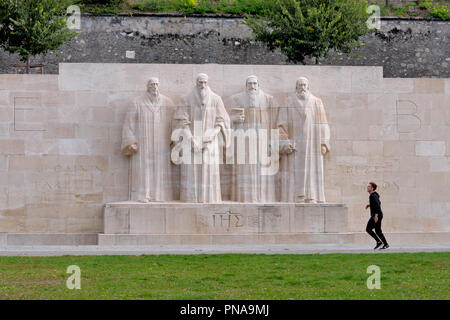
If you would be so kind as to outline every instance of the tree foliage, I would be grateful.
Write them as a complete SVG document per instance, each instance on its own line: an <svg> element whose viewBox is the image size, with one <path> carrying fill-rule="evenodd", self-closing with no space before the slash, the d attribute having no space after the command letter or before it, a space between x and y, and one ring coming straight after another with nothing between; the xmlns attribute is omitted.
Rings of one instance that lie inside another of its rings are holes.
<svg viewBox="0 0 450 320"><path fill-rule="evenodd" d="M28 65L30 57L40 54L46 55L49 51L58 49L62 45L74 37L77 33L68 29L66 22L66 10L72 3L66 0L0 0L0 47L11 53L18 53L21 61L27 61Z"/></svg>
<svg viewBox="0 0 450 320"><path fill-rule="evenodd" d="M368 3L364 0L262 0L264 4L264 13L259 16L247 16L245 20L248 25L253 31L256 40L266 43L271 50L278 49L287 56L288 60L295 63L305 63L305 58L316 58L327 57L330 51L333 50L348 54L353 50L361 46L360 37L369 32L366 22L370 15L366 13Z"/></svg>

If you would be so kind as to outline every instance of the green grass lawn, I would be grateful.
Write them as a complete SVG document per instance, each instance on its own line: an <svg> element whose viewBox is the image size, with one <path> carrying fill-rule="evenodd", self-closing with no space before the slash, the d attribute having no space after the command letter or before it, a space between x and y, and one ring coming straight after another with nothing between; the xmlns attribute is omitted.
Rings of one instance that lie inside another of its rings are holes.
<svg viewBox="0 0 450 320"><path fill-rule="evenodd" d="M407 253L299 255L251 255L247 254L203 255L81 256L45 257L0 257L0 299L450 299L450 275L449 270L450 252L445 253ZM68 265L78 265L81 269L81 290L70 290L66 288L66 280L70 275L65 273ZM369 290L365 284L369 276L366 272L369 265L378 265L381 270L381 289Z"/></svg>

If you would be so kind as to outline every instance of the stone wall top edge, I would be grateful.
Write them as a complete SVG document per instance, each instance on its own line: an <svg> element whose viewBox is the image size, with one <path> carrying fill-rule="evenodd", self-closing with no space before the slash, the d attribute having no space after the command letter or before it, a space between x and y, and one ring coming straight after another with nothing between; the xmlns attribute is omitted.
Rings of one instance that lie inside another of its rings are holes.
<svg viewBox="0 0 450 320"><path fill-rule="evenodd" d="M325 65L294 65L262 64L219 64L215 63L195 64L184 64L162 63L84 63L59 63L59 75L65 76L65 67L72 72L79 69L81 72L86 71L84 68L94 67L99 66L115 68L139 68L173 66L177 68L183 67L186 68L197 68L205 67L209 68L213 67L236 68L246 68L244 67L259 69L269 69L276 68L285 69L324 70L342 70L346 69L358 72L362 71L367 72L374 72L381 75L383 74L383 66L359 66Z"/></svg>
<svg viewBox="0 0 450 320"><path fill-rule="evenodd" d="M163 18L167 17L169 18L173 17L186 19L193 18L201 18L224 19L243 19L244 17L240 15L226 14L194 14L188 15L180 13L168 13L146 12L139 12L131 14L124 12L123 13L111 14L100 14L82 13L81 15L85 17L125 17L129 18L138 17L150 17ZM437 18L408 17L388 16L382 16L380 21L416 21L435 22L439 22L450 23L450 21L444 21Z"/></svg>
<svg viewBox="0 0 450 320"><path fill-rule="evenodd" d="M244 66L259 67L272 67L295 68L299 67L302 68L322 68L339 69L343 68L362 69L367 69L372 68L383 69L383 66L362 66L340 65L296 65L268 64L221 64L213 63L195 64L173 63L91 63L87 62L85 63L81 62L79 63L59 63L59 67L70 66L98 65L131 66L165 66L169 65L178 66L226 66L233 66L240 67Z"/></svg>
<svg viewBox="0 0 450 320"><path fill-rule="evenodd" d="M46 235L53 236L59 236L57 235L66 236L70 235L77 236L88 236L86 235L96 236L99 234L95 232L34 232L28 233L30 232L3 232L5 233L0 233L0 236L3 235L10 237L19 236L17 235L25 236L29 237Z"/></svg>
<svg viewBox="0 0 450 320"><path fill-rule="evenodd" d="M14 74L0 73L0 77L6 78L10 78L19 79L21 78L29 80L37 79L52 80L56 79L60 76L57 74Z"/></svg>
<svg viewBox="0 0 450 320"><path fill-rule="evenodd" d="M417 80L422 81L432 81L441 80L445 81L446 80L450 80L450 78L440 77L406 77L402 78L396 77L383 77L383 80L394 81L413 81Z"/></svg>
<svg viewBox="0 0 450 320"><path fill-rule="evenodd" d="M138 203L140 202L125 201L123 202L116 202L106 203L105 206L107 208L147 208L154 207L158 208L175 207L179 207L183 208L190 207L216 207L239 206L245 206L268 207L283 207L287 206L304 207L346 207L346 204L340 203L322 203L318 204L300 203L285 203L281 202L273 203L246 203L234 202L212 203L194 203L172 202Z"/></svg>

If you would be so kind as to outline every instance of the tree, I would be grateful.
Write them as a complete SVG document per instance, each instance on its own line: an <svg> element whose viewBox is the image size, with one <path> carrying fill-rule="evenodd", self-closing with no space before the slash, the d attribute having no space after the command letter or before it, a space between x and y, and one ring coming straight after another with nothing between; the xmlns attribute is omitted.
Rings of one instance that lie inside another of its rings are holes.
<svg viewBox="0 0 450 320"><path fill-rule="evenodd" d="M46 55L49 51L58 49L62 45L74 37L77 33L68 29L66 24L67 8L72 4L67 0L0 0L0 47L11 53L18 53L21 61L27 62L27 73L30 73L30 57L40 54Z"/></svg>
<svg viewBox="0 0 450 320"><path fill-rule="evenodd" d="M244 19L255 35L255 40L266 43L271 50L280 49L282 53L286 55L289 61L296 63L300 62L305 64L305 58L315 58L317 64L320 57L328 57L329 52L333 50L348 54L354 49L360 47L363 43L358 39L369 31L366 24L369 17L366 0L262 0L264 4L264 13L259 16L248 16Z"/></svg>

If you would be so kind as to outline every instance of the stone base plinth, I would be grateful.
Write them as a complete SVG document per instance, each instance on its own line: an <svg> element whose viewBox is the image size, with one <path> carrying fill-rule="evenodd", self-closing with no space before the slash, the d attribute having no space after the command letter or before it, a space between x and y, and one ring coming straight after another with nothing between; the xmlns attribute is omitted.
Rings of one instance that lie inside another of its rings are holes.
<svg viewBox="0 0 450 320"><path fill-rule="evenodd" d="M100 235L99 242L114 244L115 240L107 240L110 235L118 235L114 238L130 239L139 236L129 244L181 244L186 243L197 244L209 244L292 243L299 243L308 242L306 233L316 234L317 240L324 234L330 234L326 240L333 234L347 232L347 207L342 204L310 204L280 203L260 204L227 202L220 204L201 204L174 202L158 203L118 202L105 204L104 213L104 234Z"/></svg>
<svg viewBox="0 0 450 320"><path fill-rule="evenodd" d="M57 246L73 246L96 245L98 244L98 233L0 233L0 247L5 246L44 246L48 245Z"/></svg>
<svg viewBox="0 0 450 320"><path fill-rule="evenodd" d="M305 244L310 245L337 245L341 244L358 245L365 244L372 247L374 241L366 232L358 232L354 233L301 233L279 234L233 234L195 235L183 234L170 235L120 234L48 234L0 233L0 247L23 246L90 246L98 248L112 246L150 246L155 245L159 246L170 245L235 245L240 246L241 244L252 245L278 244L283 245ZM393 248L397 248L402 244L450 244L450 232L389 232L384 234Z"/></svg>
<svg viewBox="0 0 450 320"><path fill-rule="evenodd" d="M98 241L98 246L120 246L183 245L264 245L293 245L297 244L320 245L349 245L362 244L372 248L374 244L374 240L365 232L359 233L315 233L261 234L230 234L198 235L186 234L174 235L162 234L158 235L130 234L99 234ZM401 244L446 244L450 243L450 233L446 232L407 232L403 233L385 233L386 238L393 248L397 247Z"/></svg>

